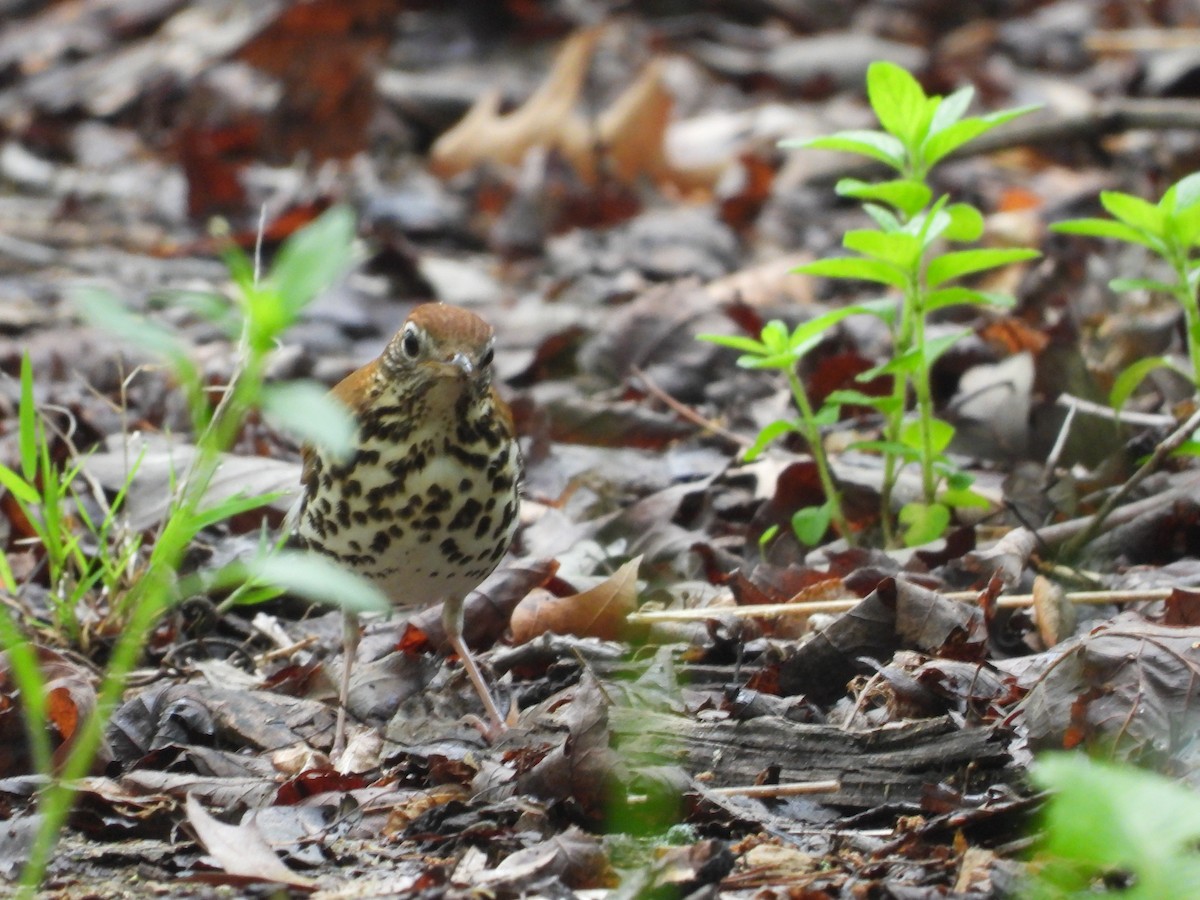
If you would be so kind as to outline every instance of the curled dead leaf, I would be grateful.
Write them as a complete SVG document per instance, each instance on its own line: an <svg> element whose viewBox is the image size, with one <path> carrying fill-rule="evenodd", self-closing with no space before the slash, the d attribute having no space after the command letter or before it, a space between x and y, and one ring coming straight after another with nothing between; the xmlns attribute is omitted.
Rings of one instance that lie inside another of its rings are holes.
<svg viewBox="0 0 1200 900"><path fill-rule="evenodd" d="M547 632L613 640L618 639L625 630L627 617L636 607L638 570L642 557L638 556L622 566L607 579L589 590L565 597L554 596L545 591L531 592L514 610L511 622L514 643L521 644Z"/></svg>
<svg viewBox="0 0 1200 900"><path fill-rule="evenodd" d="M1076 609L1067 597L1061 586L1039 574L1035 579L1032 590L1035 618L1039 635L1043 644L1047 648L1055 646L1073 633L1077 619Z"/></svg>
<svg viewBox="0 0 1200 900"><path fill-rule="evenodd" d="M303 890L311 890L316 886L313 880L292 871L279 859L252 818L238 825L230 825L217 820L206 811L193 793L188 793L186 800L187 819L200 843L227 875L259 882L272 882Z"/></svg>
<svg viewBox="0 0 1200 900"><path fill-rule="evenodd" d="M632 84L594 121L575 111L601 30L594 27L575 33L563 44L545 80L522 106L504 115L500 111L501 97L499 91L483 93L463 119L437 139L430 151L430 170L442 177L450 177L488 160L515 167L532 147L551 149L561 154L587 183L595 183L602 172L628 185L645 176L685 192L710 189L722 166L688 169L672 164L666 154L665 141L673 100L663 83L660 60L647 65Z"/></svg>

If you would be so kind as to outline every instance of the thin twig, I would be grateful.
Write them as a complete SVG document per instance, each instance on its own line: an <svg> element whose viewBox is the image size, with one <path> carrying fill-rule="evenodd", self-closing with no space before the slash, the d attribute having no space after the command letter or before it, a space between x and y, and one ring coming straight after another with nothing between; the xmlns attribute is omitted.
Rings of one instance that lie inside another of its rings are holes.
<svg viewBox="0 0 1200 900"><path fill-rule="evenodd" d="M1129 425L1151 427L1165 427L1172 426L1177 422L1176 418L1168 414L1143 413L1131 410L1115 410L1110 406L1091 401L1069 394L1063 393L1057 399L1057 404L1071 410Z"/></svg>
<svg viewBox="0 0 1200 900"><path fill-rule="evenodd" d="M628 624L649 625L670 622L702 621L715 618L730 617L740 619L808 615L816 613L840 613L848 611L862 602L862 597L837 600L716 607L631 613L627 618ZM1139 590L1082 591L1066 593L1065 600L1077 605L1102 605L1157 601L1167 599L1174 589L1159 588ZM1014 594L998 598L996 605L1000 608L1025 608L1033 605L1033 594ZM939 594L945 599L966 602L977 601L980 591L958 591Z"/></svg>
<svg viewBox="0 0 1200 900"><path fill-rule="evenodd" d="M253 659L258 666L283 658L287 658L296 653L307 649L321 640L316 636L310 636L288 646L274 648L256 655Z"/></svg>
<svg viewBox="0 0 1200 900"><path fill-rule="evenodd" d="M1126 523L1182 500L1193 500L1200 492L1200 472L1190 471L1174 477L1172 486L1158 494L1138 500L1116 508L1107 519L1111 526ZM1039 541L1050 547L1055 547L1064 543L1087 528L1096 516L1090 515L1044 526L1035 530Z"/></svg>
<svg viewBox="0 0 1200 900"><path fill-rule="evenodd" d="M631 366L631 372L641 380L646 391L684 419L722 438L737 447L742 448L750 446L753 441L732 432L715 422L704 417L694 410L674 398L655 383L643 370L636 366Z"/></svg>
<svg viewBox="0 0 1200 900"><path fill-rule="evenodd" d="M264 202L260 207L259 217L257 225L253 263L253 281L256 286L261 283L263 245L265 233L266 215L266 205Z"/></svg>
<svg viewBox="0 0 1200 900"><path fill-rule="evenodd" d="M1108 497L1085 528L1065 543L1062 551L1069 557L1075 555L1098 534L1106 519L1112 512L1142 481L1159 468L1171 453L1189 439L1200 426L1200 409L1171 434L1157 445L1151 455L1138 470Z"/></svg>
<svg viewBox="0 0 1200 900"><path fill-rule="evenodd" d="M1041 481L1041 485L1043 492L1050 487L1054 477L1054 473L1070 432L1071 427L1079 408L1075 402L1067 403L1067 413L1061 426L1054 445L1047 457Z"/></svg>
<svg viewBox="0 0 1200 900"><path fill-rule="evenodd" d="M832 793L841 792L841 783L834 779L806 782L798 782L769 785L751 785L717 788L707 788L705 792L724 797L739 796L758 798L770 798Z"/></svg>
<svg viewBox="0 0 1200 900"><path fill-rule="evenodd" d="M1190 49L1200 45L1200 29L1178 28L1166 29L1156 28L1103 29L1084 36L1084 46L1089 52L1097 54L1120 54L1140 51L1157 50Z"/></svg>

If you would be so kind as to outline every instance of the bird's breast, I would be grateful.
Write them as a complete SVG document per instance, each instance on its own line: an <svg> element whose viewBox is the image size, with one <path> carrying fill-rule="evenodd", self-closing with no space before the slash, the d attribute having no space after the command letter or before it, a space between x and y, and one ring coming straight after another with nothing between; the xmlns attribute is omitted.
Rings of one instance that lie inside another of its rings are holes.
<svg viewBox="0 0 1200 900"><path fill-rule="evenodd" d="M493 570L508 547L516 526L521 463L518 446L506 424L490 407L472 410L455 403L448 411L453 415L416 415L397 404L382 403L360 414L359 444L352 458L340 465L328 465L318 457L316 470L309 478L299 535L312 547L380 585L400 605L418 605L469 592Z"/></svg>

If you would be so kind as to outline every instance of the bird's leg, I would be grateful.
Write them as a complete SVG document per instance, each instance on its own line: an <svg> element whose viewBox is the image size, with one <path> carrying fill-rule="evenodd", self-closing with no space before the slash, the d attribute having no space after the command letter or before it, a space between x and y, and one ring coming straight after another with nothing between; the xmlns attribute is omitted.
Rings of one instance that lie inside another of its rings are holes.
<svg viewBox="0 0 1200 900"><path fill-rule="evenodd" d="M466 671L487 711L492 723L492 735L505 731L507 724L492 696L489 689L462 636L464 620L463 597L446 599L443 606L443 624L448 641L453 649L460 658Z"/></svg>
<svg viewBox="0 0 1200 900"><path fill-rule="evenodd" d="M346 724L351 672L360 639L360 625L358 617L347 609L344 613L343 628L343 659L339 695L339 700L333 746L330 754L335 761L341 756L346 744Z"/></svg>

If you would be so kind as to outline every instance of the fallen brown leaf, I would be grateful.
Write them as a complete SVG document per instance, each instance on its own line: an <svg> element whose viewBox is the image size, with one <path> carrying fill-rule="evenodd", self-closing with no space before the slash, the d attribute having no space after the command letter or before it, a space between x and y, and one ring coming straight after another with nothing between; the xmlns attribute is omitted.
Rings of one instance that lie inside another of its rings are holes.
<svg viewBox="0 0 1200 900"><path fill-rule="evenodd" d="M530 149L539 147L558 151L587 183L595 183L603 173L625 183L633 183L644 175L685 192L711 189L720 167L685 169L673 165L667 157L664 142L673 100L662 82L661 63L653 60L607 110L591 121L575 111L600 31L599 27L577 32L564 43L543 83L523 105L507 114L500 113L501 95L497 89L482 94L463 119L439 137L430 150L430 169L441 177L450 177L488 160L515 167Z"/></svg>
<svg viewBox="0 0 1200 900"><path fill-rule="evenodd" d="M638 556L621 567L607 579L589 590L569 596L556 597L544 591L533 592L514 609L511 625L514 643L521 644L547 632L614 640L624 632L626 618L636 607L638 568L643 557Z"/></svg>
<svg viewBox="0 0 1200 900"><path fill-rule="evenodd" d="M252 820L239 825L228 825L217 820L207 812L193 794L188 793L186 804L187 816L199 842L225 872L232 876L251 879L256 882L273 882L304 890L315 889L316 881L293 872L280 861Z"/></svg>

